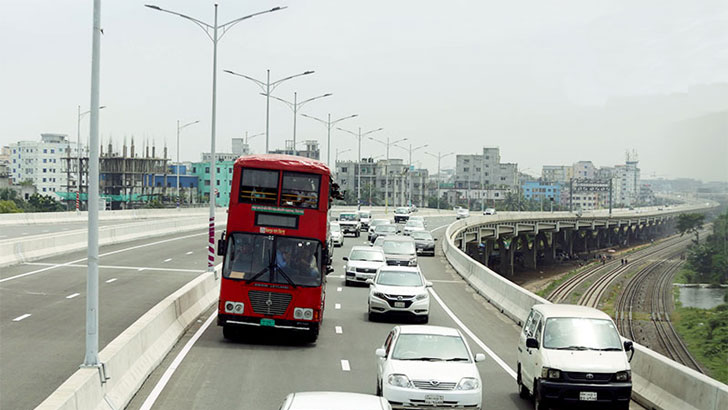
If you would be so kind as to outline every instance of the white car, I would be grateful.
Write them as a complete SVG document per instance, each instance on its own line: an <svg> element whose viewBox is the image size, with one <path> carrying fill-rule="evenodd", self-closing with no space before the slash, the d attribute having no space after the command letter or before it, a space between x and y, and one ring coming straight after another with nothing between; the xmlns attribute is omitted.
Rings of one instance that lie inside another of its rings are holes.
<svg viewBox="0 0 728 410"><path fill-rule="evenodd" d="M371 212L367 210L359 210L358 212L360 219L361 229L364 230L368 230L370 225L371 217Z"/></svg>
<svg viewBox="0 0 728 410"><path fill-rule="evenodd" d="M487 208L483 211L483 215L495 215L496 213L496 209L494 208Z"/></svg>
<svg viewBox="0 0 728 410"><path fill-rule="evenodd" d="M608 405L615 409L629 409L632 386L630 364L625 351L634 349L631 341L622 342L614 323L608 315L596 309L582 306L563 304L539 304L533 306L521 332L518 345L517 382L519 393L523 399L533 395L536 410L543 410L562 404L586 408L590 404Z"/></svg>
<svg viewBox="0 0 728 410"><path fill-rule="evenodd" d="M473 355L465 339L458 329L435 326L414 326L396 326L388 335L382 347L376 350L377 362L377 393L387 399L393 407L404 408L431 408L482 409L482 384L479 372L475 363L484 360L485 356L481 353Z"/></svg>
<svg viewBox="0 0 728 410"><path fill-rule="evenodd" d="M403 229L403 234L405 235L409 235L414 232L419 232L426 231L426 230L422 221L410 219L406 223Z"/></svg>
<svg viewBox="0 0 728 410"><path fill-rule="evenodd" d="M335 223L330 223L330 232L332 243L335 247L343 246L344 241L344 237L343 233L339 224Z"/></svg>
<svg viewBox="0 0 728 410"><path fill-rule="evenodd" d="M394 222L397 223L403 223L407 221L410 215L410 211L408 207L399 207L394 210Z"/></svg>
<svg viewBox="0 0 728 410"><path fill-rule="evenodd" d="M469 217L469 210L465 208L458 208L456 212L456 219L461 219Z"/></svg>
<svg viewBox="0 0 728 410"><path fill-rule="evenodd" d="M431 282L426 281L418 267L383 266L378 271L375 278L367 280L370 285L368 304L368 315L370 322L383 314L394 315L405 315L418 320L423 323L427 323L429 317L430 299L427 288L432 286Z"/></svg>
<svg viewBox="0 0 728 410"><path fill-rule="evenodd" d="M299 392L288 394L279 410L391 410L391 406L384 398L372 395L358 393L338 392Z"/></svg>
<svg viewBox="0 0 728 410"><path fill-rule="evenodd" d="M385 265L385 255L381 247L361 246L354 246L351 250L349 256L342 259L348 262L345 266L345 285L349 285L355 282L365 282L369 279L374 279L379 268Z"/></svg>
<svg viewBox="0 0 728 410"><path fill-rule="evenodd" d="M339 214L339 223L341 227L343 233L352 233L355 237L359 237L361 228L360 215L356 212L343 212Z"/></svg>
<svg viewBox="0 0 728 410"><path fill-rule="evenodd" d="M368 231L368 235L370 240L373 233L377 225L387 224L391 224L391 221L387 219L370 219Z"/></svg>

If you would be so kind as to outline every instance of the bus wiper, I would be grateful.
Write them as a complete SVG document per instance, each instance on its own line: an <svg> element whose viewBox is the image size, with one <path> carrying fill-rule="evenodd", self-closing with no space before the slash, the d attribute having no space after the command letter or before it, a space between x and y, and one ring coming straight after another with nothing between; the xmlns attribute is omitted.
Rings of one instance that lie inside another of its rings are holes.
<svg viewBox="0 0 728 410"><path fill-rule="evenodd" d="M264 273L270 268L266 267L261 270L261 271L254 275L250 279L246 280L247 285L248 284L254 281L264 274Z"/></svg>
<svg viewBox="0 0 728 410"><path fill-rule="evenodd" d="M282 268L278 267L277 269L288 283L294 288L297 288L297 286L283 270Z"/></svg>

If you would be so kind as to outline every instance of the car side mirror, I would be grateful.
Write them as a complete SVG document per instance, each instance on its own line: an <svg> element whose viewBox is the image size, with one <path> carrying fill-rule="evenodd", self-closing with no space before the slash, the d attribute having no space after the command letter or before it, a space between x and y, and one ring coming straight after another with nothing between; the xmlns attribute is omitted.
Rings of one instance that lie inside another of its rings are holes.
<svg viewBox="0 0 728 410"><path fill-rule="evenodd" d="M367 279L366 282L369 286L370 284L370 286L374 284L374 280L372 279Z"/></svg>
<svg viewBox="0 0 728 410"><path fill-rule="evenodd" d="M438 241L438 238L433 238L434 241Z"/></svg>
<svg viewBox="0 0 728 410"><path fill-rule="evenodd" d="M348 261L349 260L347 256L345 256L342 258L344 261Z"/></svg>
<svg viewBox="0 0 728 410"><path fill-rule="evenodd" d="M385 358L386 356L386 352L384 348L377 348L375 352L376 356L380 357L381 358Z"/></svg>
<svg viewBox="0 0 728 410"><path fill-rule="evenodd" d="M481 362L485 360L486 358L486 356L482 353L477 353L475 356L475 362Z"/></svg>
<svg viewBox="0 0 728 410"><path fill-rule="evenodd" d="M633 342L628 340L629 341L624 341L624 347L625 351L631 351L631 352L630 356L628 360L630 363L634 355L635 351Z"/></svg>
<svg viewBox="0 0 728 410"><path fill-rule="evenodd" d="M326 275L330 274L330 273L334 272L334 268L333 268L329 266L326 269Z"/></svg>
<svg viewBox="0 0 728 410"><path fill-rule="evenodd" d="M537 340L534 338L527 338L526 341L526 347L529 348L539 349L539 344Z"/></svg>
<svg viewBox="0 0 728 410"><path fill-rule="evenodd" d="M433 285L433 283L429 281L427 281L425 285L427 288L431 288Z"/></svg>

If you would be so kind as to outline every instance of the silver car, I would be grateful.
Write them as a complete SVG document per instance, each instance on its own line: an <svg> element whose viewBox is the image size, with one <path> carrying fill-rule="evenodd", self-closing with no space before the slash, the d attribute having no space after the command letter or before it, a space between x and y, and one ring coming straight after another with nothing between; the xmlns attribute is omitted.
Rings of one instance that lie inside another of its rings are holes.
<svg viewBox="0 0 728 410"><path fill-rule="evenodd" d="M368 318L373 321L380 315L387 314L401 314L417 319L423 323L427 323L429 318L430 300L427 288L432 286L431 282L426 281L418 267L403 267L385 266L380 268L374 280L368 280L370 287L368 306Z"/></svg>
<svg viewBox="0 0 728 410"><path fill-rule="evenodd" d="M330 232L332 244L336 247L343 246L344 240L344 236L342 231L340 225L335 223L330 223Z"/></svg>
<svg viewBox="0 0 728 410"><path fill-rule="evenodd" d="M417 266L418 264L415 242L411 237L403 236L385 236L381 246L383 248L387 265L400 266Z"/></svg>
<svg viewBox="0 0 728 410"><path fill-rule="evenodd" d="M351 250L349 256L342 259L348 262L345 266L345 286L357 282L365 283L368 279L374 279L377 271L381 266L385 265L385 259L383 250L379 247L361 246L354 246Z"/></svg>

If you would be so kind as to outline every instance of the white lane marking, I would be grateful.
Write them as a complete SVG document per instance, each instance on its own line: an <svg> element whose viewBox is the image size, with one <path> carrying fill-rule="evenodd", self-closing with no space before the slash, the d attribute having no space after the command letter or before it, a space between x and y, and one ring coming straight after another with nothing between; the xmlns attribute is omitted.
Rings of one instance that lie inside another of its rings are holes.
<svg viewBox="0 0 728 410"><path fill-rule="evenodd" d="M41 232L46 233L50 232L48 231L50 230L44 230Z"/></svg>
<svg viewBox="0 0 728 410"><path fill-rule="evenodd" d="M349 371L351 370L350 365L348 360L341 360L341 365L342 371Z"/></svg>
<svg viewBox="0 0 728 410"><path fill-rule="evenodd" d="M341 309L341 304L337 303L335 305L335 309Z"/></svg>
<svg viewBox="0 0 728 410"><path fill-rule="evenodd" d="M14 322L18 322L26 318L31 316L31 314L26 314L22 315L13 319Z"/></svg>
<svg viewBox="0 0 728 410"><path fill-rule="evenodd" d="M108 283L112 283L116 281L118 279L116 278L112 278L104 282Z"/></svg>
<svg viewBox="0 0 728 410"><path fill-rule="evenodd" d="M21 235L27 235L27 232L22 232Z"/></svg>
<svg viewBox="0 0 728 410"><path fill-rule="evenodd" d="M335 326L335 330L336 334L342 334L343 332L343 330L341 326Z"/></svg>
<svg viewBox="0 0 728 410"><path fill-rule="evenodd" d="M436 293L433 288L428 288L431 294L443 309L457 325L497 363L503 369L514 379L516 379L516 372L511 368L484 343L453 313Z"/></svg>
<svg viewBox="0 0 728 410"><path fill-rule="evenodd" d="M145 270L145 268L139 268L136 270L140 272Z"/></svg>
<svg viewBox="0 0 728 410"><path fill-rule="evenodd" d="M337 287L337 292L341 292L342 290L342 288L341 287Z"/></svg>
<svg viewBox="0 0 728 410"><path fill-rule="evenodd" d="M430 280L430 282L437 283L465 283L464 281L460 280Z"/></svg>
<svg viewBox="0 0 728 410"><path fill-rule="evenodd" d="M196 342L206 330L217 316L214 312L203 324L185 345L164 373L161 378L152 391L143 403L139 410L150 410L178 367Z"/></svg>
<svg viewBox="0 0 728 410"><path fill-rule="evenodd" d="M430 233L432 233L440 229L445 228L450 225L448 224L444 225L443 225L436 228L430 231Z"/></svg>
<svg viewBox="0 0 728 410"><path fill-rule="evenodd" d="M66 296L66 299L71 299L76 297L80 295L80 293L76 293Z"/></svg>
<svg viewBox="0 0 728 410"><path fill-rule="evenodd" d="M329 275L329 277L338 278L344 278L344 275Z"/></svg>
<svg viewBox="0 0 728 410"><path fill-rule="evenodd" d="M186 252L186 255L189 255L193 254L193 251L188 251L190 252Z"/></svg>
<svg viewBox="0 0 728 410"><path fill-rule="evenodd" d="M164 260L163 263L166 263L172 260L172 258L168 258Z"/></svg>
<svg viewBox="0 0 728 410"><path fill-rule="evenodd" d="M108 269L131 270L137 270L162 271L179 272L202 273L206 270L183 269L179 268L158 268L148 267L126 266L104 265L99 265L99 269ZM61 264L63 265L47 263L28 262L24 265L45 266L57 266L72 267L87 268L87 265L75 264Z"/></svg>
<svg viewBox="0 0 728 410"><path fill-rule="evenodd" d="M101 254L100 253L99 258L102 257L150 246L193 237L203 235L203 234L198 233L196 234L188 235L175 238L172 238L151 243L138 245L131 247ZM56 268L70 265L85 261L89 258L83 258L62 264L50 266L45 268L17 275L2 279L0 279L0 283L32 275ZM206 231L204 235L209 235Z"/></svg>

